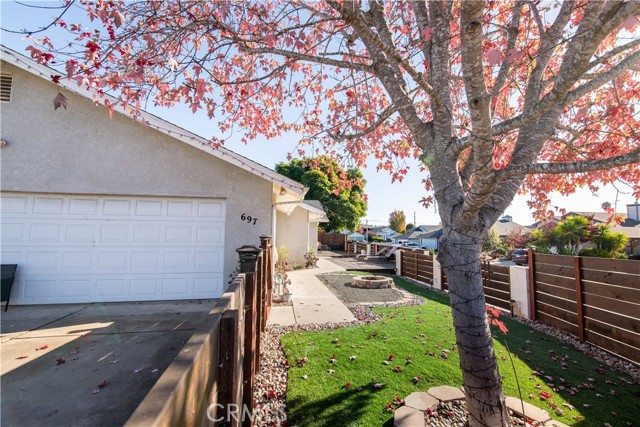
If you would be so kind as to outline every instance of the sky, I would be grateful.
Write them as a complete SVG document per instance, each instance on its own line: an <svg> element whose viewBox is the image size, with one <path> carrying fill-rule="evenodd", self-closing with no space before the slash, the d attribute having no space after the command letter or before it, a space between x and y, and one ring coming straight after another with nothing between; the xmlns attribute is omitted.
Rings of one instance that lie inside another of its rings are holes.
<svg viewBox="0 0 640 427"><path fill-rule="evenodd" d="M390 175L386 172L376 172L375 162L370 162L371 166L362 170L367 182L365 189L368 196L368 213L361 221L376 225L387 224L390 212L397 209L404 212L409 223L426 224L438 224L440 220L435 206L423 207L419 200L427 195L422 183L425 173L420 173L417 162L410 163L410 170L402 182L392 183ZM571 211L602 211L601 204L606 201L617 207L616 211L626 213L626 205L635 202L628 187L619 184L620 194L610 185L600 189L596 195L586 189L578 189L574 195L565 196L555 193L551 195L551 205ZM258 139L246 144L240 143L240 133L226 143L225 147L266 166L273 169L277 162L287 161L287 154L293 151L299 139L297 135L290 133L277 140ZM48 24L56 13L56 9L38 9L22 6L11 0L0 0L1 28L11 30L34 29ZM149 112L201 136L207 138L213 137L216 130L214 123L210 121L202 110L194 114L185 106L170 108L148 107ZM524 195L518 195L504 213L513 217L515 222L525 225L531 224L534 220L526 203L528 198ZM2 31L0 37L0 43L20 53L26 54L25 49L29 44L29 40L23 40L21 36ZM43 6L56 6L61 2L39 1L21 2Z"/></svg>

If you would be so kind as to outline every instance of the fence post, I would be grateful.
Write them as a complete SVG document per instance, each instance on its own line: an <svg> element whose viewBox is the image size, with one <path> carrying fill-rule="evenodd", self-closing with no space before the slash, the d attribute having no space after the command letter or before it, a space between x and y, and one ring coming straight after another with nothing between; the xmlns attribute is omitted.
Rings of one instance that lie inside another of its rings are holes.
<svg viewBox="0 0 640 427"><path fill-rule="evenodd" d="M400 276L403 276L402 265L402 250L398 250L395 252L396 266L396 274Z"/></svg>
<svg viewBox="0 0 640 427"><path fill-rule="evenodd" d="M240 258L240 272L245 274L246 279L245 284L245 302L244 306L245 314L245 339L243 367L243 405L242 409L246 408L249 413L253 413L253 395L256 369L255 370L259 352L259 342L258 340L259 328L257 328L257 311L258 287L256 270L258 258L261 256L262 249L256 246L244 246L236 250ZM248 416L243 422L243 426L248 427L252 424Z"/></svg>
<svg viewBox="0 0 640 427"><path fill-rule="evenodd" d="M237 384L235 383L236 375L236 364L237 360L236 353L237 349L238 325L238 310L228 310L221 316L219 331L219 354L218 383L217 404L220 412L216 414L216 418L224 420L216 426L235 427L238 421L233 417L228 417L228 410L231 404L238 404L235 400L236 396Z"/></svg>
<svg viewBox="0 0 640 427"><path fill-rule="evenodd" d="M263 267L265 282L263 287L264 291L264 302L265 306L264 315L264 323L265 326L272 306L273 286L273 270L274 268L272 258L272 243L271 236L265 235L260 235L261 247L263 251Z"/></svg>
<svg viewBox="0 0 640 427"><path fill-rule="evenodd" d="M529 297L530 309L530 316L531 320L536 320L536 307L535 288L536 284L535 277L535 254L532 248L528 249L529 286L530 298Z"/></svg>
<svg viewBox="0 0 640 427"><path fill-rule="evenodd" d="M584 342L585 340L584 315L583 316L582 285L581 256L574 256L574 267L575 285L576 293L577 313L578 335L580 342Z"/></svg>

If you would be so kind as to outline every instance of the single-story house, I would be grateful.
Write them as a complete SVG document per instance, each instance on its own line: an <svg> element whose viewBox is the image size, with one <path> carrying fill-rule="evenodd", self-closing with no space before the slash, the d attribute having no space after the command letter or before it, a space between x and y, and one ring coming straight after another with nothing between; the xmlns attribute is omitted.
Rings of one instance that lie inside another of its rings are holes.
<svg viewBox="0 0 640 427"><path fill-rule="evenodd" d="M426 249L437 250L438 248L438 242L442 234L442 227L439 225L422 225L415 228L409 233L401 235L397 235L393 237L393 244L399 244L414 243Z"/></svg>
<svg viewBox="0 0 640 427"><path fill-rule="evenodd" d="M394 230L388 227L376 227L370 231L370 233L376 236L385 240L386 241L390 241L395 235L399 234Z"/></svg>
<svg viewBox="0 0 640 427"><path fill-rule="evenodd" d="M531 230L524 226L513 221L512 222L512 217L507 215L500 218L493 226L501 240L505 242L508 236L513 233L522 234L528 234Z"/></svg>
<svg viewBox="0 0 640 427"><path fill-rule="evenodd" d="M11 304L37 304L215 298L220 296L236 269L238 258L236 249L245 244L259 244L261 235L275 236L277 218L281 212L295 218L298 209L312 221L319 215L313 206L301 203L307 190L304 186L228 149L212 147L206 139L145 112L140 117L144 125L131 119L122 106L116 104L111 119L106 108L94 102L92 92L62 78L58 86L50 80L57 72L3 46L0 53L2 78L1 99L2 170L1 175L2 264L19 264L11 298ZM68 107L54 110L52 102L58 91L68 98ZM307 225L302 239L305 251L314 239Z"/></svg>
<svg viewBox="0 0 640 427"><path fill-rule="evenodd" d="M287 262L291 264L302 263L305 261L305 254L310 251L317 255L318 239L318 224L322 222L328 222L328 218L320 202L316 200L304 200L290 213L278 211L276 217L276 223L275 244L277 248L284 246L288 252L288 258Z"/></svg>
<svg viewBox="0 0 640 427"><path fill-rule="evenodd" d="M364 242L365 240L365 236L362 234L358 232L352 232L354 233L349 233L347 236L347 241L352 242Z"/></svg>

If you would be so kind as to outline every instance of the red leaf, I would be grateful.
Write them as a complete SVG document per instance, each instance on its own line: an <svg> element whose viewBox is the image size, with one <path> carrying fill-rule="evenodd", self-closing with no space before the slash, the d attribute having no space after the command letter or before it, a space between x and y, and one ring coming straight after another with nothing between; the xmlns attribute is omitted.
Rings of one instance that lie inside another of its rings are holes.
<svg viewBox="0 0 640 427"><path fill-rule="evenodd" d="M276 394L274 390L269 390L268 395L269 399L272 399L276 398Z"/></svg>
<svg viewBox="0 0 640 427"><path fill-rule="evenodd" d="M56 110L60 107L64 107L65 111L67 108L67 99L62 93L58 92L57 96L53 99L54 110Z"/></svg>
<svg viewBox="0 0 640 427"><path fill-rule="evenodd" d="M60 80L61 76L59 75L51 75L51 78L53 82L57 85L60 84Z"/></svg>
<svg viewBox="0 0 640 427"><path fill-rule="evenodd" d="M50 346L46 345L44 345L35 349L37 350L35 351L42 350L48 349L48 347Z"/></svg>
<svg viewBox="0 0 640 427"><path fill-rule="evenodd" d="M425 40L425 41L429 42L433 33L433 29L430 27L424 27L426 28L422 31L422 35Z"/></svg>
<svg viewBox="0 0 640 427"><path fill-rule="evenodd" d="M493 48L488 51L486 55L488 64L491 66L499 65L501 61L501 54L499 50L495 48Z"/></svg>
<svg viewBox="0 0 640 427"><path fill-rule="evenodd" d="M352 387L352 383L348 382L346 382L344 386L346 388L350 388Z"/></svg>
<svg viewBox="0 0 640 427"><path fill-rule="evenodd" d="M352 91L352 90L348 90L347 89L346 94L349 98L353 98L355 96L355 92Z"/></svg>
<svg viewBox="0 0 640 427"><path fill-rule="evenodd" d="M68 60L66 64L67 77L70 79L72 78L75 70L75 66L77 62L74 60Z"/></svg>

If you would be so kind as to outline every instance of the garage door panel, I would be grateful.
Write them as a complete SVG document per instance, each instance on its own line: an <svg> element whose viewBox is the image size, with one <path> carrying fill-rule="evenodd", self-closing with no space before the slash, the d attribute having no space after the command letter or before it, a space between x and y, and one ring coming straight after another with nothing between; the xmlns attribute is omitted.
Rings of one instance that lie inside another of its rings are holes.
<svg viewBox="0 0 640 427"><path fill-rule="evenodd" d="M225 205L223 201L210 199L147 198L45 195L5 193L2 199L2 262L19 264L11 303L28 304L76 302L214 298L220 296L223 288Z"/></svg>

